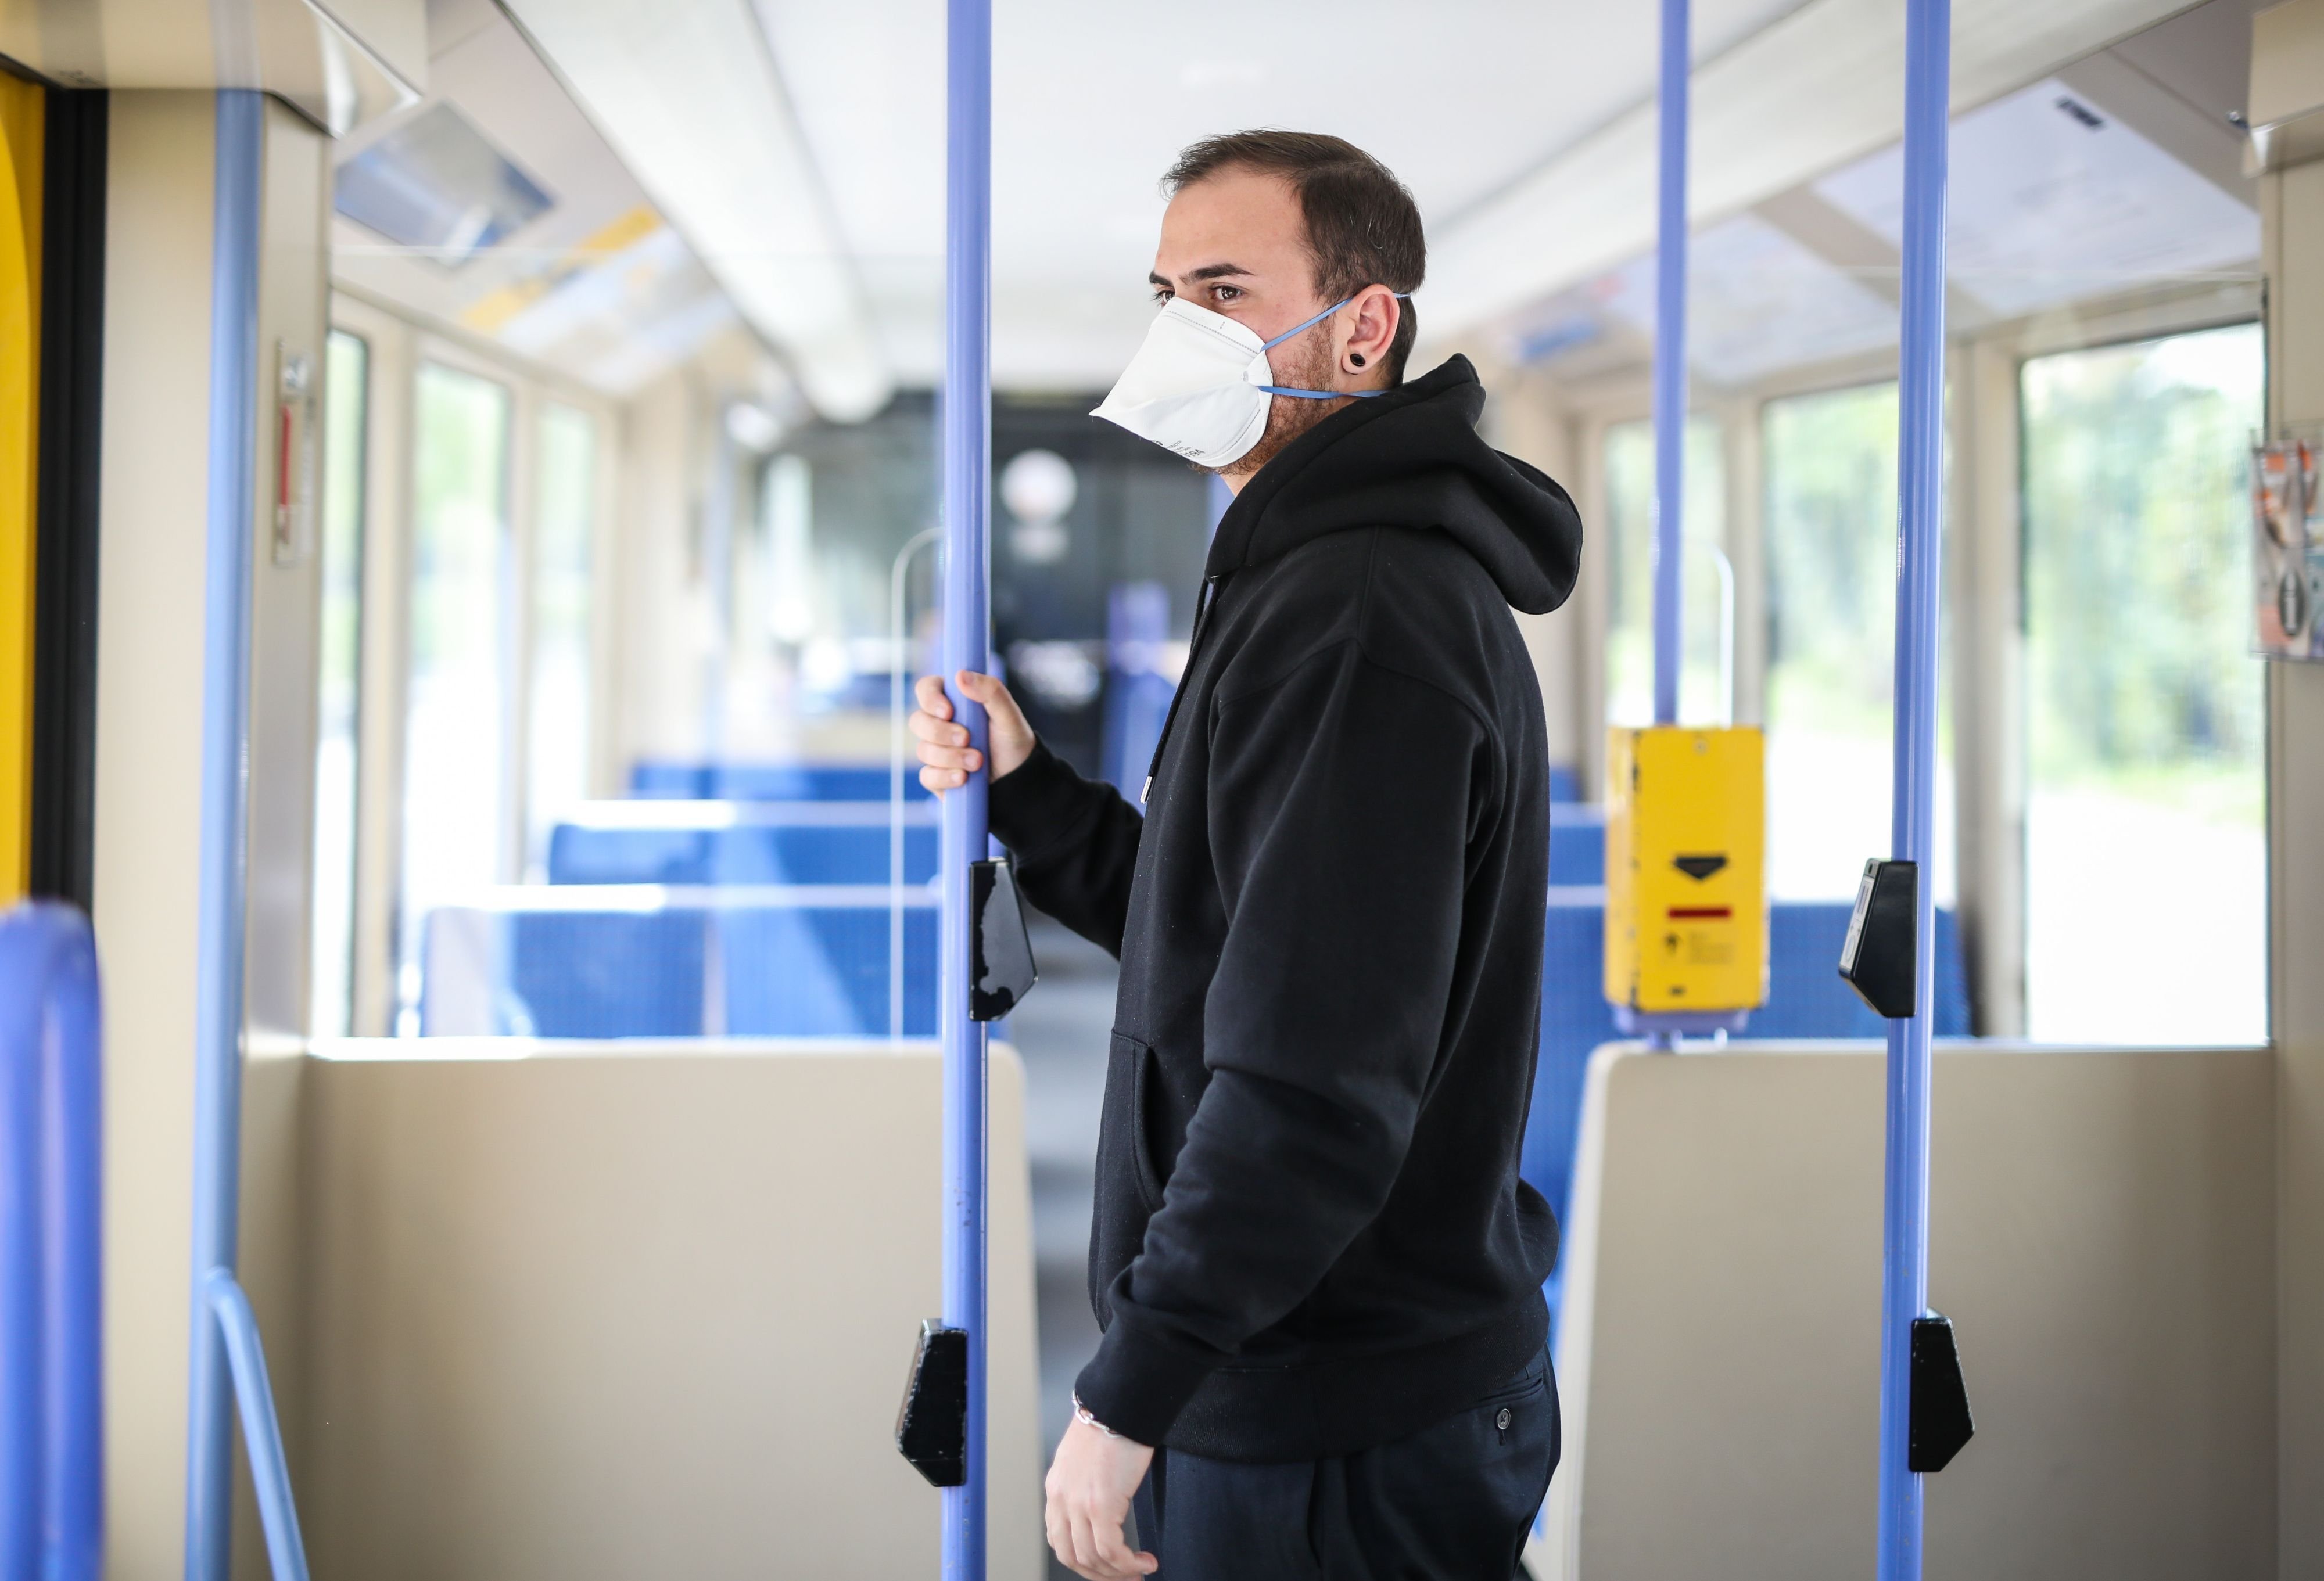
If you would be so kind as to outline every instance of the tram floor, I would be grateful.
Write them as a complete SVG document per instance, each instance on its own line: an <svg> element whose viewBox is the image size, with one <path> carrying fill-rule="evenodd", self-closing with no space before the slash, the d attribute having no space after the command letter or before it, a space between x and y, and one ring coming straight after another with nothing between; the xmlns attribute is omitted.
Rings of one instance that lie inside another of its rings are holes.
<svg viewBox="0 0 2324 1581"><path fill-rule="evenodd" d="M1070 1419L1073 1381L1097 1347L1100 1333L1089 1308L1086 1270L1094 1173L1093 1163L1118 974L1112 957L1049 918L1035 916L1031 936L1040 976L1038 985L1010 1018L1010 1034L1024 1063L1026 1077L1026 1135L1031 1179L1042 1451L1045 1462Z"/></svg>

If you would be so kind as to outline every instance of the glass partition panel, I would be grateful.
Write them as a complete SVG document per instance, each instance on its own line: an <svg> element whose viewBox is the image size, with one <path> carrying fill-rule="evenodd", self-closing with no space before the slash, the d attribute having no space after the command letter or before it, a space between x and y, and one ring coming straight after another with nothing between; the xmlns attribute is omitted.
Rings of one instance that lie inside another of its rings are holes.
<svg viewBox="0 0 2324 1581"><path fill-rule="evenodd" d="M1611 426L1605 434L1607 534L1610 584L1607 651L1608 722L1631 727L1653 722L1653 637L1654 440L1651 422L1640 420ZM1723 718L1720 550L1724 541L1724 468L1719 424L1710 418L1692 418L1687 425L1683 463L1683 617L1680 709L1681 723L1712 723Z"/></svg>
<svg viewBox="0 0 2324 1581"><path fill-rule="evenodd" d="M2253 325L2031 359L2022 369L2025 612L2028 646L2027 975L2029 1031L2040 1039L2140 1043L2257 1043L2266 1036L2264 666L2250 655L2246 483L2249 441L2263 420L2263 342Z"/></svg>
<svg viewBox="0 0 2324 1581"><path fill-rule="evenodd" d="M357 817L361 628L368 400L368 345L357 336L336 330L329 336L326 363L324 487L319 551L321 584L309 1023L316 1036L345 1035L350 1020Z"/></svg>
<svg viewBox="0 0 2324 1581"><path fill-rule="evenodd" d="M401 1030L416 1031L420 954L429 912L463 892L512 877L504 846L504 764L509 736L510 536L507 507L512 400L506 387L466 372L429 363L419 369L414 393L414 466L401 906Z"/></svg>
<svg viewBox="0 0 2324 1581"><path fill-rule="evenodd" d="M589 414L551 402L540 412L538 500L532 566L527 789L528 872L534 878L545 876L547 838L558 817L589 792L591 652L596 431Z"/></svg>

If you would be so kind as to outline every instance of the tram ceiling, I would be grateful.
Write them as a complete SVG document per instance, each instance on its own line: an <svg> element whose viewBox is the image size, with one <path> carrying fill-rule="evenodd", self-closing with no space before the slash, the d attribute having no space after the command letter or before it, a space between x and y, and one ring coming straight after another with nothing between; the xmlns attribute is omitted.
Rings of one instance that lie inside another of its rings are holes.
<svg viewBox="0 0 2324 1581"><path fill-rule="evenodd" d="M1154 179L1178 148L1200 135L1242 125L1302 125L1337 131L1379 155L1412 186L1432 226L1432 277L1417 301L1426 339L1470 336L1648 251L1652 242L1653 11L1564 3L1442 7L1415 28L1408 9L1360 0L1333 14L1344 36L1396 40L1395 78L1363 93L1315 55L1314 14L1302 6L1246 6L1229 39L1154 31L1137 16L1054 0L1022 0L996 8L993 204L995 379L1014 389L1102 387L1139 340L1151 309L1140 288L1162 205ZM881 352L899 381L925 385L940 371L940 8L930 0L881 0L844 7L752 0L870 306ZM1899 132L1902 23L1888 0L1711 0L1697 6L1696 210L1707 217L1740 214L1894 142ZM1957 20L1956 103L1967 108L1999 97L2182 9L2184 0L2070 0L2032 8L2003 0L1969 0ZM1773 223L1741 241L1764 250L1811 244ZM1893 277L1859 287L1893 332Z"/></svg>
<svg viewBox="0 0 2324 1581"><path fill-rule="evenodd" d="M659 8L606 0L442 0L432 7L441 93L554 193L558 206L468 262L411 254L368 264L352 244L342 273L617 394L738 316L780 358L816 410L840 421L869 414L898 386L928 387L942 374L943 14L937 0L872 0L838 8L794 0L696 0ZM995 16L992 354L997 384L1023 391L1102 387L1136 345L1152 311L1142 281L1162 206L1155 178L1186 142L1239 125L1303 125L1335 130L1379 153L1411 184L1433 228L1432 276L1417 302L1426 340L1554 339L1572 290L1617 317L1651 241L1654 18L1649 10L1568 0L1452 7L1414 29L1406 8L1358 0L1334 13L1335 29L1397 41L1397 84L1362 94L1317 61L1312 10L1277 4L1247 7L1230 40L1155 33L1139 16L1061 0L1011 0ZM1812 306L1818 336L1792 363L1893 336L1893 247L1876 206L1835 201L1818 183L1895 141L1903 33L1888 0L1699 0L1696 35L1695 213L1711 221L1698 290L1729 261L1738 322ZM2178 0L1965 0L1956 15L1955 103L1967 108L1998 99L2185 8ZM1774 351L1703 336L1697 364L1714 382L1746 381ZM2231 186L2231 135L2181 104L2204 146L2179 162ZM1597 348L1614 362L1652 328L1649 318ZM1975 322L1979 305L1962 297L1956 322Z"/></svg>
<svg viewBox="0 0 2324 1581"><path fill-rule="evenodd" d="M504 5L669 223L680 232L746 322L781 354L808 400L826 418L847 422L868 417L886 404L895 384L876 340L857 270L833 216L824 177L802 140L785 85L747 0L688 0L680 5L646 6L626 0L504 0Z"/></svg>

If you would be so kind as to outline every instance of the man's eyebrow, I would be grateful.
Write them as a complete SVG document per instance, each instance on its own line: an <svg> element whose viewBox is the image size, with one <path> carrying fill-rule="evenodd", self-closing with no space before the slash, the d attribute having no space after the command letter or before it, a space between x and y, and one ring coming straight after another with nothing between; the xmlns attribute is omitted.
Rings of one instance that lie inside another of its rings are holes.
<svg viewBox="0 0 2324 1581"><path fill-rule="evenodd" d="M1253 272L1231 262L1221 262L1200 267L1187 272L1185 277L1190 282L1231 277L1250 277ZM1158 287L1168 288L1173 282L1157 272L1149 271L1149 284Z"/></svg>

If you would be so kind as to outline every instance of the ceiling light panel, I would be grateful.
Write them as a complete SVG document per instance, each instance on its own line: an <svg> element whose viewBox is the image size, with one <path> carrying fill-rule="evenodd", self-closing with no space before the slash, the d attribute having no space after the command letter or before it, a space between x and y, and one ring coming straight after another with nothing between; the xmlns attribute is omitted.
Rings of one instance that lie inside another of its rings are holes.
<svg viewBox="0 0 2324 1581"><path fill-rule="evenodd" d="M1951 128L1948 208L1948 271L1957 287L2006 317L2126 287L2255 266L2261 236L2258 215L2112 115L2096 100L2051 78L1958 118ZM1902 235L1902 153L1893 146L1817 183L1818 194L1895 244Z"/></svg>
<svg viewBox="0 0 2324 1581"><path fill-rule="evenodd" d="M452 106L439 102L405 121L337 167L335 198L337 211L403 247L422 253L448 267L456 267L550 207L552 199L531 177L495 148Z"/></svg>
<svg viewBox="0 0 2324 1581"><path fill-rule="evenodd" d="M632 0L510 0L508 7L662 213L678 227L749 323L784 354L818 412L837 421L855 421L881 409L891 392L892 379L876 342L861 283L748 0L690 0L667 5L640 5Z"/></svg>

